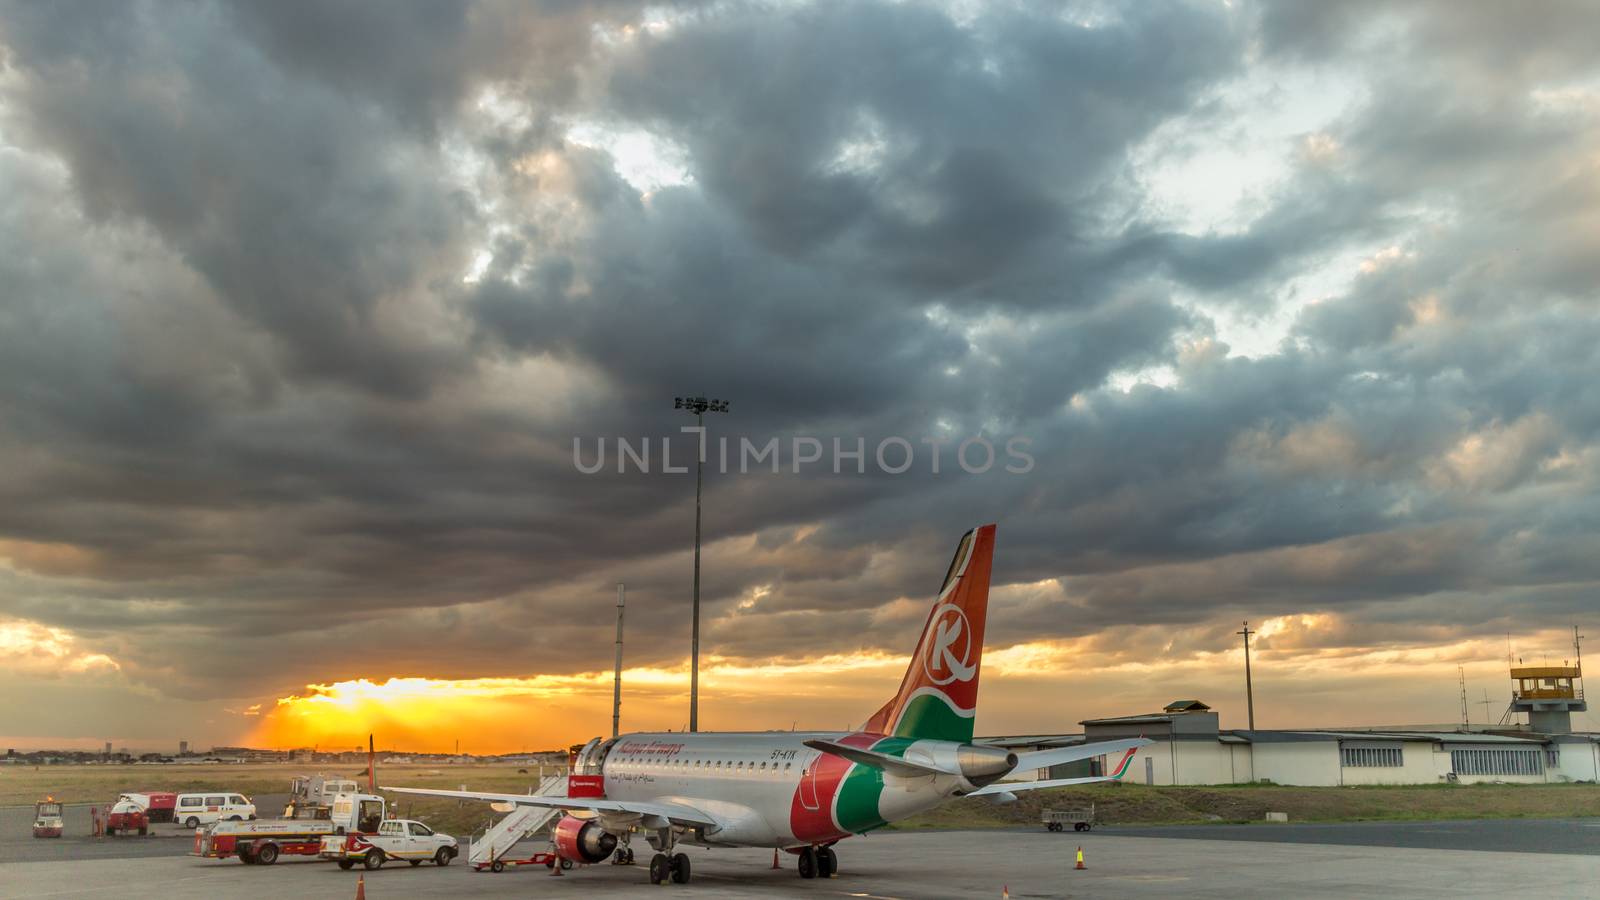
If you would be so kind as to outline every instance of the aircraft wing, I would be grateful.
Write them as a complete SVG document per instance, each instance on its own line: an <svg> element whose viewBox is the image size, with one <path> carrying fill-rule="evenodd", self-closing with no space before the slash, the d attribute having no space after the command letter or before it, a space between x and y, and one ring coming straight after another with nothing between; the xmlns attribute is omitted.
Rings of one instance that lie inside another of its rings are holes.
<svg viewBox="0 0 1600 900"><path fill-rule="evenodd" d="M815 739L802 741L805 746L841 757L855 763L885 771L892 774L910 777L933 775L953 775L958 773L884 754L827 740Z"/></svg>
<svg viewBox="0 0 1600 900"><path fill-rule="evenodd" d="M1043 768L1097 756L1131 750L1154 743L1149 739L1137 738L1093 743L1020 754L1014 771Z"/></svg>
<svg viewBox="0 0 1600 900"><path fill-rule="evenodd" d="M617 801L595 798L575 798L435 789L381 787L384 791L425 796L507 803L563 810L588 810L596 812L631 813L647 816L657 816L682 826L702 826L718 828L723 824L708 814L682 803L631 801Z"/></svg>

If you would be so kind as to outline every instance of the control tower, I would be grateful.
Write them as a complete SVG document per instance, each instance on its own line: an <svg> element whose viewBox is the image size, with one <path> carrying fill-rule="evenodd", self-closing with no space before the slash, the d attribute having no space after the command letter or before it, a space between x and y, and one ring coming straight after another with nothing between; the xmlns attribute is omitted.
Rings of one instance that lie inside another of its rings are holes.
<svg viewBox="0 0 1600 900"><path fill-rule="evenodd" d="M1571 732L1571 712L1587 711L1582 684L1581 655L1573 665L1549 666L1515 666L1510 669L1510 676L1515 685L1509 712L1527 712L1530 730L1540 733L1563 734ZM1575 647L1581 646L1575 629Z"/></svg>

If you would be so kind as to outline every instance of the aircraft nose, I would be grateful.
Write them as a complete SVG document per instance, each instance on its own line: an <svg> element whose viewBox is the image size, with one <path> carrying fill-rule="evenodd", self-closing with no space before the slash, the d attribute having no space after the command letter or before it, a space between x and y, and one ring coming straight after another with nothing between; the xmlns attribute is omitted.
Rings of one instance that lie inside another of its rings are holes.
<svg viewBox="0 0 1600 900"><path fill-rule="evenodd" d="M957 748L957 763L963 777L977 787L983 787L994 782L1014 769L1018 761L1017 754L996 748L967 744Z"/></svg>

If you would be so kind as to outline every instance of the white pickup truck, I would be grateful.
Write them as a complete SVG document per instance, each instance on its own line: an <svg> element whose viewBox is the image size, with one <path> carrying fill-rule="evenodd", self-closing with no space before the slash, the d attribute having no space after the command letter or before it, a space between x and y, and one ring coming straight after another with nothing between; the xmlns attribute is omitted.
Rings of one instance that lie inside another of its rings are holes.
<svg viewBox="0 0 1600 900"><path fill-rule="evenodd" d="M377 869L390 859L404 860L415 866L429 860L440 866L448 865L460 852L455 837L437 833L423 823L411 820L390 819L382 821L374 832L354 832L344 835L329 835L322 839L319 857L337 861L341 869L349 869L359 863L369 870Z"/></svg>

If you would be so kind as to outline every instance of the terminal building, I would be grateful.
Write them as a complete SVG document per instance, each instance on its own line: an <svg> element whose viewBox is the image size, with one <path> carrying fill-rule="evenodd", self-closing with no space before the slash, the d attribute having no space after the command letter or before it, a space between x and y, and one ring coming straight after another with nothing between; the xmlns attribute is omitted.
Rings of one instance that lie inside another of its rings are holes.
<svg viewBox="0 0 1600 900"><path fill-rule="evenodd" d="M1600 782L1600 734L1572 732L1571 712L1586 710L1578 666L1512 668L1516 690L1501 725L1367 727L1336 730L1220 730L1217 712L1198 700L1179 700L1154 713L1085 720L1081 734L992 737L979 740L1019 752L1134 737L1146 737L1155 742L1137 751L1123 780L1152 785L1214 785L1259 782L1313 786L1507 782L1514 783ZM1011 779L1066 778L1099 774L1106 763L1098 758L1037 772L1014 772ZM1528 725L1512 724L1511 719L1516 712L1528 714Z"/></svg>

